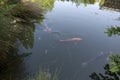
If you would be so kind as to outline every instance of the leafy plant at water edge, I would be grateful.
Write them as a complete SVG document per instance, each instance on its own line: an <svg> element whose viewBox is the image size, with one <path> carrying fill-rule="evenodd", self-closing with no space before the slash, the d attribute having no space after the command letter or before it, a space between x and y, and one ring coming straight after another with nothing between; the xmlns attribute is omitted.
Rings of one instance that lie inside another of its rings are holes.
<svg viewBox="0 0 120 80"><path fill-rule="evenodd" d="M120 80L120 55L116 54L117 55L114 54L113 56L113 54L109 56L110 60L111 60L109 64L106 64L104 68L105 72L104 74L102 73L98 73L98 74L95 72L94 72L89 75L92 80Z"/></svg>

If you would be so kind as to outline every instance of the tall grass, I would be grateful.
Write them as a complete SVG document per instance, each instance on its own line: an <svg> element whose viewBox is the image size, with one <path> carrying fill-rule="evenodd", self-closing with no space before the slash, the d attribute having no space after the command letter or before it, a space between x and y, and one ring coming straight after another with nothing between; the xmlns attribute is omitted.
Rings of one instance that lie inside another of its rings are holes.
<svg viewBox="0 0 120 80"><path fill-rule="evenodd" d="M55 72L53 75L48 72L42 71L40 70L34 79L35 80L58 80L58 74Z"/></svg>

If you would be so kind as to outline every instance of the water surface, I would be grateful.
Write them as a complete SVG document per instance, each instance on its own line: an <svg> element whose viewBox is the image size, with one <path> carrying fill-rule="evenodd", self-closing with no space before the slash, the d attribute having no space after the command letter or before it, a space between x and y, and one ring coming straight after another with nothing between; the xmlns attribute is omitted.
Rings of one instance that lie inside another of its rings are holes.
<svg viewBox="0 0 120 80"><path fill-rule="evenodd" d="M32 53L32 54L24 59L24 66L27 68L23 71L32 75L36 74L39 70L40 69L42 69L51 73L54 73L56 70L58 73L59 80L90 80L89 75L93 72L104 72L103 67L108 61L107 56L108 58L109 53L119 53L120 51L119 49L120 45L120 38L118 35L114 35L111 37L107 37L109 36L105 33L107 30L107 28L111 28L111 26L120 26L120 21L116 20L120 17L120 13L117 11L113 9L109 9L109 6L107 9L101 8L100 3L101 2L97 1L89 3L70 1L64 1L56 0L52 6L54 6L52 10L50 10L45 14L45 18L42 24L37 23L33 24L35 25L35 32L33 29L32 33L33 35L29 40L33 39L32 40L32 41L27 43L27 48L21 43L19 43L19 48L20 52L28 52ZM77 42L76 41L64 42L60 42L60 40L68 39L71 38L82 38L82 40ZM50 31L46 31L46 27L50 29Z"/></svg>
<svg viewBox="0 0 120 80"><path fill-rule="evenodd" d="M74 2L68 1L55 1L54 6L54 8L45 15L45 18L42 26L36 23L36 29L34 33L34 47L30 50L32 54L27 60L25 65L29 66L27 70L31 73L35 73L40 67L51 72L53 72L57 70L59 71L59 79L62 80L90 80L89 75L93 72L102 72L103 70L103 65L108 62L107 59L108 53L112 52L115 53L119 53L120 51L119 49L120 45L119 43L120 37L117 36L109 37L104 33L107 29L109 27L112 25L120 25L120 22L116 20L120 15L120 13L112 10L106 9L101 10L99 5L99 1L94 4L88 4L86 7L84 3L81 3L78 7ZM59 42L60 39L73 38L75 37L79 37L83 40L76 44L74 42L64 43ZM43 24L47 24L49 28L51 28L53 32L55 32L55 31L60 33L60 35L56 33L50 33L45 31L44 30L45 25ZM99 56L102 52L103 54L104 55L100 56ZM86 63L86 65L83 64ZM96 60L91 60L94 59Z"/></svg>

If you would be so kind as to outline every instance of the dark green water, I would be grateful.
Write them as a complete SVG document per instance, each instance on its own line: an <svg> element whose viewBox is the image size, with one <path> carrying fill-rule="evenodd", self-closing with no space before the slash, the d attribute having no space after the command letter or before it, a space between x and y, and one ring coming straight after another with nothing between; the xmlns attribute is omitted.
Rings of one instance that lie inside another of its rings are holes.
<svg viewBox="0 0 120 80"><path fill-rule="evenodd" d="M22 76L26 77L25 75L29 74L30 75L34 75L40 70L38 69L42 69L51 73L54 73L57 69L58 73L59 80L90 80L89 75L93 72L103 72L103 66L109 61L107 58L110 52L111 53L120 53L120 36L116 35L114 35L110 37L106 34L107 28L111 28L111 26L120 26L120 21L116 19L120 18L120 12L117 11L113 9L112 10L108 8L107 9L101 8L100 3L98 2L92 4L83 3L82 1L78 3L73 1L62 1L58 0L60 1L55 1L53 9L49 11L45 14L45 18L42 24L36 23L35 24L35 32L33 29L32 33L33 37L29 36L27 46L33 46L28 49L25 48L25 47L22 43L18 41L19 47L20 52L28 52L32 53L32 54L24 59L24 64L22 65L22 69L24 65L24 67L23 71L19 71L15 74L19 74L16 76ZM82 40L80 41L76 41L60 42L60 40L68 39L70 38L82 38ZM48 29L49 28L50 28L50 32L46 32L46 25Z"/></svg>

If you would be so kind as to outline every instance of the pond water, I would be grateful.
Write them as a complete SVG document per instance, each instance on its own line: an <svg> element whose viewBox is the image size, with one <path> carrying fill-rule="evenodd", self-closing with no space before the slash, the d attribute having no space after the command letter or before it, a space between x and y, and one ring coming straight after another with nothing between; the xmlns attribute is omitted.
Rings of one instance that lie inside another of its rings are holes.
<svg viewBox="0 0 120 80"><path fill-rule="evenodd" d="M100 0L93 3L87 3L79 2L73 0L69 1L56 0L52 6L55 6L45 14L45 19L44 19L42 24L37 23L33 24L35 25L35 30L32 31L33 36L28 38L30 39L28 40L33 40L28 42L28 49L26 49L22 43L18 41L19 47L19 51L25 53L23 52L28 52L32 53L32 54L24 59L24 63L22 66L22 69L24 64L24 69L23 68L25 74L33 75L33 76L41 69L48 71L53 74L53 73L57 71L59 80L90 80L90 79L89 75L93 72L104 72L103 67L109 61L107 56L111 53L120 53L120 38L118 35L114 35L110 37L109 37L107 33L106 34L108 28L111 28L111 26L120 26L120 21L116 19L120 18L120 12L116 10L107 8L101 8L100 4ZM72 38L80 38L83 40L68 41ZM24 75L22 74L21 70L17 72L21 75ZM68 40L66 41L60 41L62 40ZM29 46L31 45L32 47L29 47Z"/></svg>

